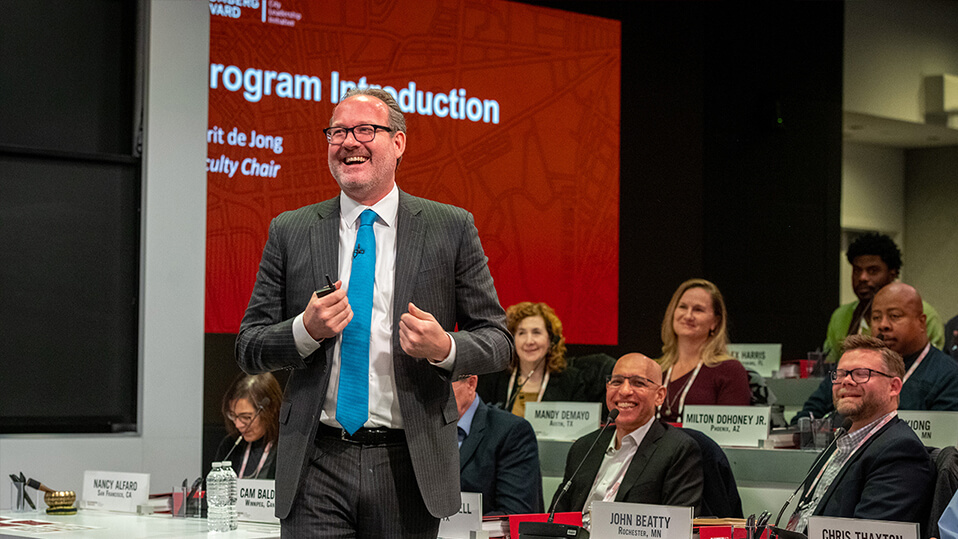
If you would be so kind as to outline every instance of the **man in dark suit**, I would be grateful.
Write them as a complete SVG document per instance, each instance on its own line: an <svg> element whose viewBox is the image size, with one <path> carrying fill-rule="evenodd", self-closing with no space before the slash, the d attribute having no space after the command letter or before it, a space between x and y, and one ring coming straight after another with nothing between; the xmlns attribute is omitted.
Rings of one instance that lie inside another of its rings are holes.
<svg viewBox="0 0 958 539"><path fill-rule="evenodd" d="M276 515L281 519L283 536L366 537L436 537L439 518L455 513L460 506L456 443L457 408L450 384L460 374L494 372L507 366L513 346L472 217L466 210L414 197L398 190L394 177L406 145L405 121L395 99L380 89L362 89L349 92L335 109L327 130L329 168L342 191L339 197L281 214L273 220L253 291L236 343L237 363L248 373L291 370L281 408L276 480ZM325 295L317 292L327 275L337 276L333 291Z"/></svg>
<svg viewBox="0 0 958 539"><path fill-rule="evenodd" d="M614 428L588 434L574 443L568 454L563 485L567 483L576 467L583 464L565 495L558 489L552 503L556 511L583 511L583 522L590 520L591 504L596 501L630 502L692 507L699 511L703 487L703 472L698 444L681 430L655 420L655 410L665 399L661 368L656 362L641 354L631 353L620 358L616 363L606 387L606 402L610 411L618 410ZM598 437L596 451L587 452Z"/></svg>
<svg viewBox="0 0 958 539"><path fill-rule="evenodd" d="M453 383L459 413L460 457L460 483L462 492L482 493L483 515L538 513L543 511L542 485L537 442L533 428L526 420L510 413L487 405L476 394L478 376L469 375Z"/></svg>
<svg viewBox="0 0 958 539"><path fill-rule="evenodd" d="M844 341L844 352L833 375L833 397L836 410L852 422L848 433L839 437L829 454L824 455L811 471L797 510L789 521L788 529L805 531L809 516L828 516L926 523L934 481L934 475L928 453L912 429L897 417L898 398L905 370L901 356L876 338L853 334Z"/></svg>

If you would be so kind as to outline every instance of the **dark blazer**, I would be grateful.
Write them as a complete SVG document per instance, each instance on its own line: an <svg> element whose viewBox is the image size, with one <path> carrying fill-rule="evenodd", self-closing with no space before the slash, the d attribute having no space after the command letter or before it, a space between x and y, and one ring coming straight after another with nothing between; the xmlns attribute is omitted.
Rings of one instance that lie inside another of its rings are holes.
<svg viewBox="0 0 958 539"><path fill-rule="evenodd" d="M572 367L567 367L563 372L550 373L550 378L543 396L542 401L585 401L585 389L582 382L580 371ZM505 408L509 398L508 391L509 381L513 372L509 369L480 376L477 388L477 392L483 401L499 408Z"/></svg>
<svg viewBox="0 0 958 539"><path fill-rule="evenodd" d="M483 515L540 513L544 511L541 476L537 442L532 426L524 419L507 412L488 406L480 399L472 421L469 434L460 448L460 482L462 492L477 492L482 494Z"/></svg>
<svg viewBox="0 0 958 539"><path fill-rule="evenodd" d="M844 465L824 495L813 515L910 522L925 524L929 511L935 478L928 452L912 429L903 421L895 417L867 440ZM826 454L809 474L811 478L815 478L828 459ZM808 488L812 481L808 480L801 501L810 495Z"/></svg>
<svg viewBox="0 0 958 539"><path fill-rule="evenodd" d="M400 193L397 223L397 251L392 322L397 326L410 301L434 316L444 329L451 332L458 353L452 373L434 366L425 359L411 358L400 347L398 328L394 333L392 346L398 401L418 486L429 512L438 518L459 511L457 432L458 413L450 382L460 375L492 372L506 368L514 348L471 214L462 209ZM285 369L291 371L281 407L276 479L276 516L287 517L315 438L329 378L328 364L333 361L334 339L327 339L318 350L303 360L297 352L291 330L293 319L304 310L313 292L325 285L324 273L336 280L338 265L340 204L337 198L283 213L272 221L250 302L241 324L236 344L237 364L248 374Z"/></svg>
<svg viewBox="0 0 958 539"><path fill-rule="evenodd" d="M703 488L703 477L702 462L698 444L688 435L674 427L654 421L629 465L614 501L693 507L695 515L699 514ZM569 452L562 485L566 483L578 465L585 459L569 490L558 502L555 511L582 511L595 480L606 450L615 432L615 428L609 428L600 436L598 431L588 434L575 442ZM596 448L585 458L589 448L598 436ZM560 484L556 497L562 491ZM554 496L552 504L557 504Z"/></svg>

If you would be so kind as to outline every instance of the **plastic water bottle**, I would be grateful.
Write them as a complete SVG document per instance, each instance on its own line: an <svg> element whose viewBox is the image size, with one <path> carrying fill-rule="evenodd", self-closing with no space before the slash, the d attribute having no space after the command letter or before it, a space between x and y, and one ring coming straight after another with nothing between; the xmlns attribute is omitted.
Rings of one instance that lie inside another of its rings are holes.
<svg viewBox="0 0 958 539"><path fill-rule="evenodd" d="M231 467L231 461L213 463L211 471L207 477L208 523L208 531L225 532L237 529L237 478Z"/></svg>
<svg viewBox="0 0 958 539"><path fill-rule="evenodd" d="M231 465L231 461L224 461L221 469L225 475L225 481L227 496L227 522L228 530L236 530L238 526L238 481L237 476Z"/></svg>

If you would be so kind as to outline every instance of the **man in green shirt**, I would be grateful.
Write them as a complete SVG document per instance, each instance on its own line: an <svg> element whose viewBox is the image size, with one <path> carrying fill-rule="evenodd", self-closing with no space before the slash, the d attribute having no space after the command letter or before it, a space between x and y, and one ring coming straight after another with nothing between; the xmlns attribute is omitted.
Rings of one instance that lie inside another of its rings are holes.
<svg viewBox="0 0 958 539"><path fill-rule="evenodd" d="M841 355L841 344L847 336L857 334L872 335L869 324L872 299L878 290L898 278L902 263L900 249L888 235L874 233L868 233L861 236L850 245L846 254L848 260L852 267L852 285L858 300L841 306L833 312L827 330L827 335L823 347L827 362L834 363ZM940 349L944 346L944 325L937 311L927 302L923 302L923 310L926 317L927 335L933 346Z"/></svg>

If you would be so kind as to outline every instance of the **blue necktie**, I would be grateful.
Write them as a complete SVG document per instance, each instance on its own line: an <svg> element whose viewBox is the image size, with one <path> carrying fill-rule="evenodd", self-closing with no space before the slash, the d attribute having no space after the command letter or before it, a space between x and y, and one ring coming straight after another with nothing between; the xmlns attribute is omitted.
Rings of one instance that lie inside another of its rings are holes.
<svg viewBox="0 0 958 539"><path fill-rule="evenodd" d="M368 397L369 349L376 252L375 238L373 226L378 214L368 208L360 215L360 224L353 253L353 259L348 291L348 299L353 312L353 317L342 333L341 356L341 365L337 400L336 419L345 430L352 434L362 427L368 417Z"/></svg>

